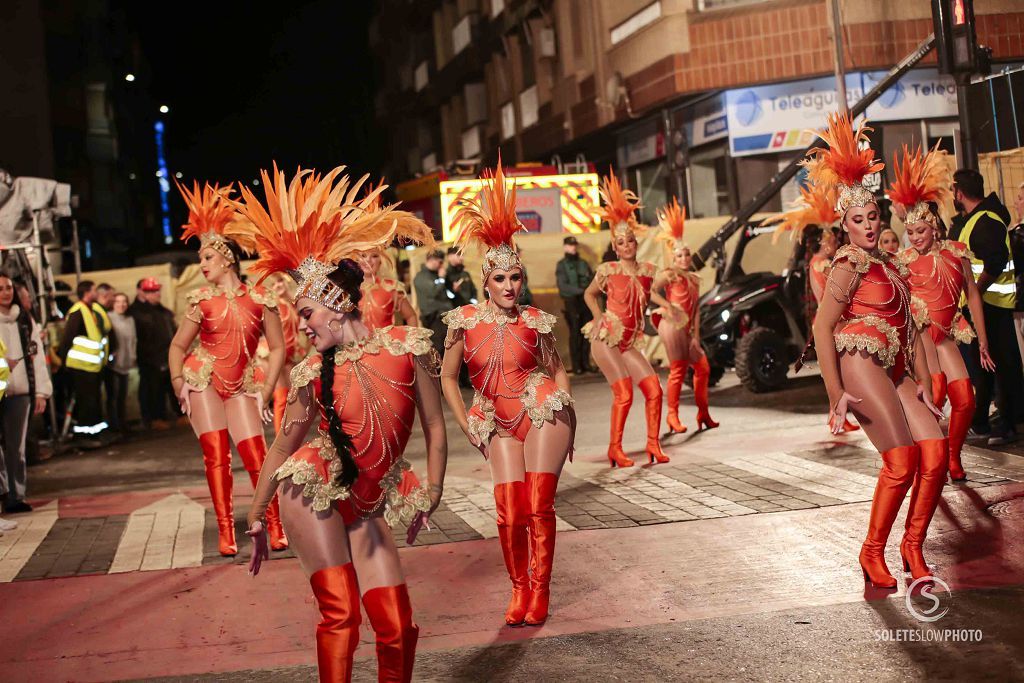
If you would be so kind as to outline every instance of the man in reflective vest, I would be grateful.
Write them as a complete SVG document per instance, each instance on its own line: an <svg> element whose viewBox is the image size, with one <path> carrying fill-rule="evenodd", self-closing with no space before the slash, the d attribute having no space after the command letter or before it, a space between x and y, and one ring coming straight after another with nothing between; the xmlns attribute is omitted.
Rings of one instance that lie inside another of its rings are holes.
<svg viewBox="0 0 1024 683"><path fill-rule="evenodd" d="M1013 321L1013 313L1016 299L1015 272L1007 231L1009 212L994 193L985 196L983 178L976 170L960 169L954 175L954 203L967 215L960 231L951 230L950 237L967 245L973 274L982 293L985 324L990 346L989 351L996 365L995 373L986 372L975 362L969 363L976 392L976 409L973 428L977 434L991 434L988 443L994 447L1017 440L1015 426L1024 416L1024 376ZM994 391L1000 419L997 424L989 425L989 409ZM976 346L972 345L972 352L976 355Z"/></svg>
<svg viewBox="0 0 1024 683"><path fill-rule="evenodd" d="M68 312L59 353L70 373L74 392L74 432L83 447L100 447L99 435L108 427L102 416L100 394L102 371L108 360L110 323L103 309L96 302L96 289L93 281L83 280L77 287L78 301Z"/></svg>

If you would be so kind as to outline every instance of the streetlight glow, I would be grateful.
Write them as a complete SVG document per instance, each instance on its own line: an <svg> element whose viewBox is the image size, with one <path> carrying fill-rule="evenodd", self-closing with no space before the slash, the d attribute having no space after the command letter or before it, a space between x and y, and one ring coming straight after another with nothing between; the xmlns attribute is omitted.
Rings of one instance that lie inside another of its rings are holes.
<svg viewBox="0 0 1024 683"><path fill-rule="evenodd" d="M166 105L161 105L159 109L160 112L165 114L169 112L169 107Z"/></svg>
<svg viewBox="0 0 1024 683"><path fill-rule="evenodd" d="M131 73L129 73L125 75L125 80L128 82L134 82L135 80L135 75Z"/></svg>

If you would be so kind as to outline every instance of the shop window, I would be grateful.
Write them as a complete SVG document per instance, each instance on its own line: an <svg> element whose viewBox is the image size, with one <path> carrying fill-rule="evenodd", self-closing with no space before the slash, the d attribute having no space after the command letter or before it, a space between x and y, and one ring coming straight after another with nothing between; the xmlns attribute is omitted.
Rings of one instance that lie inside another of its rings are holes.
<svg viewBox="0 0 1024 683"><path fill-rule="evenodd" d="M657 211L665 205L668 200L666 188L666 163L662 160L656 160L630 168L628 172L627 186L635 192L639 198L642 206L639 212L639 220L646 225L657 225Z"/></svg>
<svg viewBox="0 0 1024 683"><path fill-rule="evenodd" d="M519 98L520 111L522 128L525 129L537 123L539 119L539 112L538 91L535 84L520 93Z"/></svg>
<svg viewBox="0 0 1024 683"><path fill-rule="evenodd" d="M501 134L502 140L507 140L515 135L515 119L514 106L512 102L508 102L501 106Z"/></svg>
<svg viewBox="0 0 1024 683"><path fill-rule="evenodd" d="M727 167L729 161L726 145L718 144L691 151L688 170L689 180L689 206L691 215L695 218L730 215L733 209L730 200Z"/></svg>

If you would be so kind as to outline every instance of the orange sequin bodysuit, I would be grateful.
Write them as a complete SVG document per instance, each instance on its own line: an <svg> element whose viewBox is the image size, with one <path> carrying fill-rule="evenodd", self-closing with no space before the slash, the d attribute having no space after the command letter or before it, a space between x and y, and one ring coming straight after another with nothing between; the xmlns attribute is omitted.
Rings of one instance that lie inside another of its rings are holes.
<svg viewBox="0 0 1024 683"><path fill-rule="evenodd" d="M418 365L436 377L439 373L439 360L430 340L430 330L410 327L388 327L372 331L365 339L336 349L333 389L333 407L323 407L320 383L322 361L320 353L307 357L292 370L289 403L303 387L311 385L321 414L318 435L288 458L274 474L278 480L291 479L292 483L303 486L303 495L311 500L313 511L327 510L333 505L339 509L346 524L382 513L389 525L408 524L417 511L428 511L430 503L427 491L419 487L403 454L413 428L416 409L415 383ZM342 466L329 435L325 409L335 410L354 445L352 453L360 474L350 488L336 483Z"/></svg>
<svg viewBox="0 0 1024 683"><path fill-rule="evenodd" d="M678 321L672 323L677 330L691 330L693 321L698 309L700 291L700 276L690 271L682 271L675 269L669 269L665 272L667 279L665 290L665 299L679 307L682 313ZM664 316L664 311L659 308L659 312L652 315L652 322L657 329Z"/></svg>
<svg viewBox="0 0 1024 683"><path fill-rule="evenodd" d="M468 416L470 433L485 445L495 433L508 434L523 442L531 426L539 429L544 422L553 420L554 414L572 403L572 398L545 373L555 353L555 342L552 329L556 319L551 315L532 307L517 307L511 315L495 310L488 302L464 306L445 314L444 321L448 326L447 349L462 339L464 343L464 359L476 394Z"/></svg>
<svg viewBox="0 0 1024 683"><path fill-rule="evenodd" d="M831 262L829 258L816 254L811 256L808 268L809 276L810 280L818 285L819 291L824 292L827 279L827 274ZM810 291L814 292L813 287Z"/></svg>
<svg viewBox="0 0 1024 683"><path fill-rule="evenodd" d="M406 296L403 286L396 280L386 278L364 279L361 289L362 295L359 304L362 322L371 330L394 325L396 311L400 309L401 302Z"/></svg>
<svg viewBox="0 0 1024 683"><path fill-rule="evenodd" d="M894 381L901 379L908 366L912 364L914 331L912 320L909 285L905 279L908 273L899 262L882 253L877 257L853 245L846 245L838 250L832 262L832 270L826 287L837 299L848 303L835 333L835 345L838 352L853 352L864 351L873 356L888 370ZM850 292L840 291L832 278L839 268L857 273Z"/></svg>
<svg viewBox="0 0 1024 683"><path fill-rule="evenodd" d="M258 390L261 378L256 366L256 351L264 329L264 309L277 309L277 297L259 288L251 288L243 284L234 292L215 287L205 287L190 293L187 298L189 306L186 317L200 326L197 344L185 358L183 372L184 380L201 391L211 385L223 400L242 393L252 393Z"/></svg>
<svg viewBox="0 0 1024 683"><path fill-rule="evenodd" d="M900 256L910 273L909 280L914 308L914 318L919 329L926 329L936 343L947 338L967 345L975 336L975 332L960 311L960 300L966 289L966 281L962 260L970 255L965 244L946 240L936 244L934 249L926 254L920 254L914 249L908 249Z"/></svg>
<svg viewBox="0 0 1024 683"><path fill-rule="evenodd" d="M657 268L652 262L636 262L635 273L628 273L619 260L600 264L596 271L595 280L607 298L605 311L601 318L598 338L605 343L624 352L642 342L646 309ZM584 334L590 334L592 322L583 327Z"/></svg>

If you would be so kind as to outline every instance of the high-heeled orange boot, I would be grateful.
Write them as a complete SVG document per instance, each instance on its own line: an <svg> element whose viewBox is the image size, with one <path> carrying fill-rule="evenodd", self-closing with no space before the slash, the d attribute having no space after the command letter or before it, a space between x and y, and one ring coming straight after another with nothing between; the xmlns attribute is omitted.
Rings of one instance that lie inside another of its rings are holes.
<svg viewBox="0 0 1024 683"><path fill-rule="evenodd" d="M948 383L948 394L951 405L951 411L948 430L949 444L949 473L952 481L964 481L967 477L962 465L961 458L962 449L974 415L976 405L974 388L969 378L963 378Z"/></svg>
<svg viewBox="0 0 1024 683"><path fill-rule="evenodd" d="M687 432L687 427L681 422L678 414L681 390L689 364L686 360L671 361L666 391L667 410L666 419L671 434L681 434Z"/></svg>
<svg viewBox="0 0 1024 683"><path fill-rule="evenodd" d="M933 404L941 410L945 404L947 393L947 378L944 373L940 372L931 374L932 398Z"/></svg>
<svg viewBox="0 0 1024 683"><path fill-rule="evenodd" d="M895 588L897 583L887 568L884 557L886 542L903 500L914 481L920 458L920 448L916 445L893 448L881 454L884 464L879 474L872 502L867 536L860 552L859 560L865 580L877 588Z"/></svg>
<svg viewBox="0 0 1024 683"><path fill-rule="evenodd" d="M412 610L406 584L396 586L381 587L369 590L362 598L368 619L375 633L379 683L409 683L412 679L416 645L420 628L412 620Z"/></svg>
<svg viewBox="0 0 1024 683"><path fill-rule="evenodd" d="M525 482L515 481L497 484L494 489L498 533L504 560L512 585L512 595L505 614L505 620L508 625L518 626L523 624L531 595L529 579L529 552L528 525L529 506Z"/></svg>
<svg viewBox="0 0 1024 683"><path fill-rule="evenodd" d="M631 467L636 463L628 457L622 448L622 441L625 424L632 403L633 395L632 381L628 376L615 382L611 386L613 397L613 402L611 412L611 428L610 441L607 455L612 467Z"/></svg>
<svg viewBox="0 0 1024 683"><path fill-rule="evenodd" d="M259 478L260 470L266 457L267 449L265 439L261 434L244 440L236 444L237 449L255 489ZM271 549L277 551L288 549L288 541L283 529L280 519L278 500L276 494L268 506L266 512L267 529Z"/></svg>
<svg viewBox="0 0 1024 683"><path fill-rule="evenodd" d="M702 356L698 362L694 364L694 388L695 402L698 409L697 421L698 423L698 429L711 429L719 427L720 424L711 419L708 407L708 390L710 371L710 367L706 356Z"/></svg>
<svg viewBox="0 0 1024 683"><path fill-rule="evenodd" d="M531 598L525 616L525 624L530 625L541 625L547 620L550 592L550 584L555 546L556 522L554 502L559 477L553 473L527 472L526 477L529 505L529 526L531 553Z"/></svg>
<svg viewBox="0 0 1024 683"><path fill-rule="evenodd" d="M235 556L238 551L235 536L232 495L233 481L231 470L231 455L228 431L225 429L203 433L199 437L211 499L217 520L219 545L219 553L223 556Z"/></svg>
<svg viewBox="0 0 1024 683"><path fill-rule="evenodd" d="M361 622L359 603L359 589L356 575L352 562L339 566L329 567L313 573L309 579L322 617L316 628L316 644L320 683L347 682L351 680L353 656L359 642L359 626Z"/></svg>
<svg viewBox="0 0 1024 683"><path fill-rule="evenodd" d="M647 431L647 437L646 450L651 462L666 463L671 460L663 453L659 440L660 432L663 392L657 375L652 374L642 379L638 385L645 398L645 412Z"/></svg>
<svg viewBox="0 0 1024 683"><path fill-rule="evenodd" d="M275 434L279 433L282 426L286 408L288 391L287 387L275 387L273 394L273 410L274 430Z"/></svg>
<svg viewBox="0 0 1024 683"><path fill-rule="evenodd" d="M917 442L921 455L906 519L905 532L900 548L904 571L910 571L914 580L932 576L923 556L922 545L944 487L949 457L948 451L949 447L948 439L932 439Z"/></svg>

